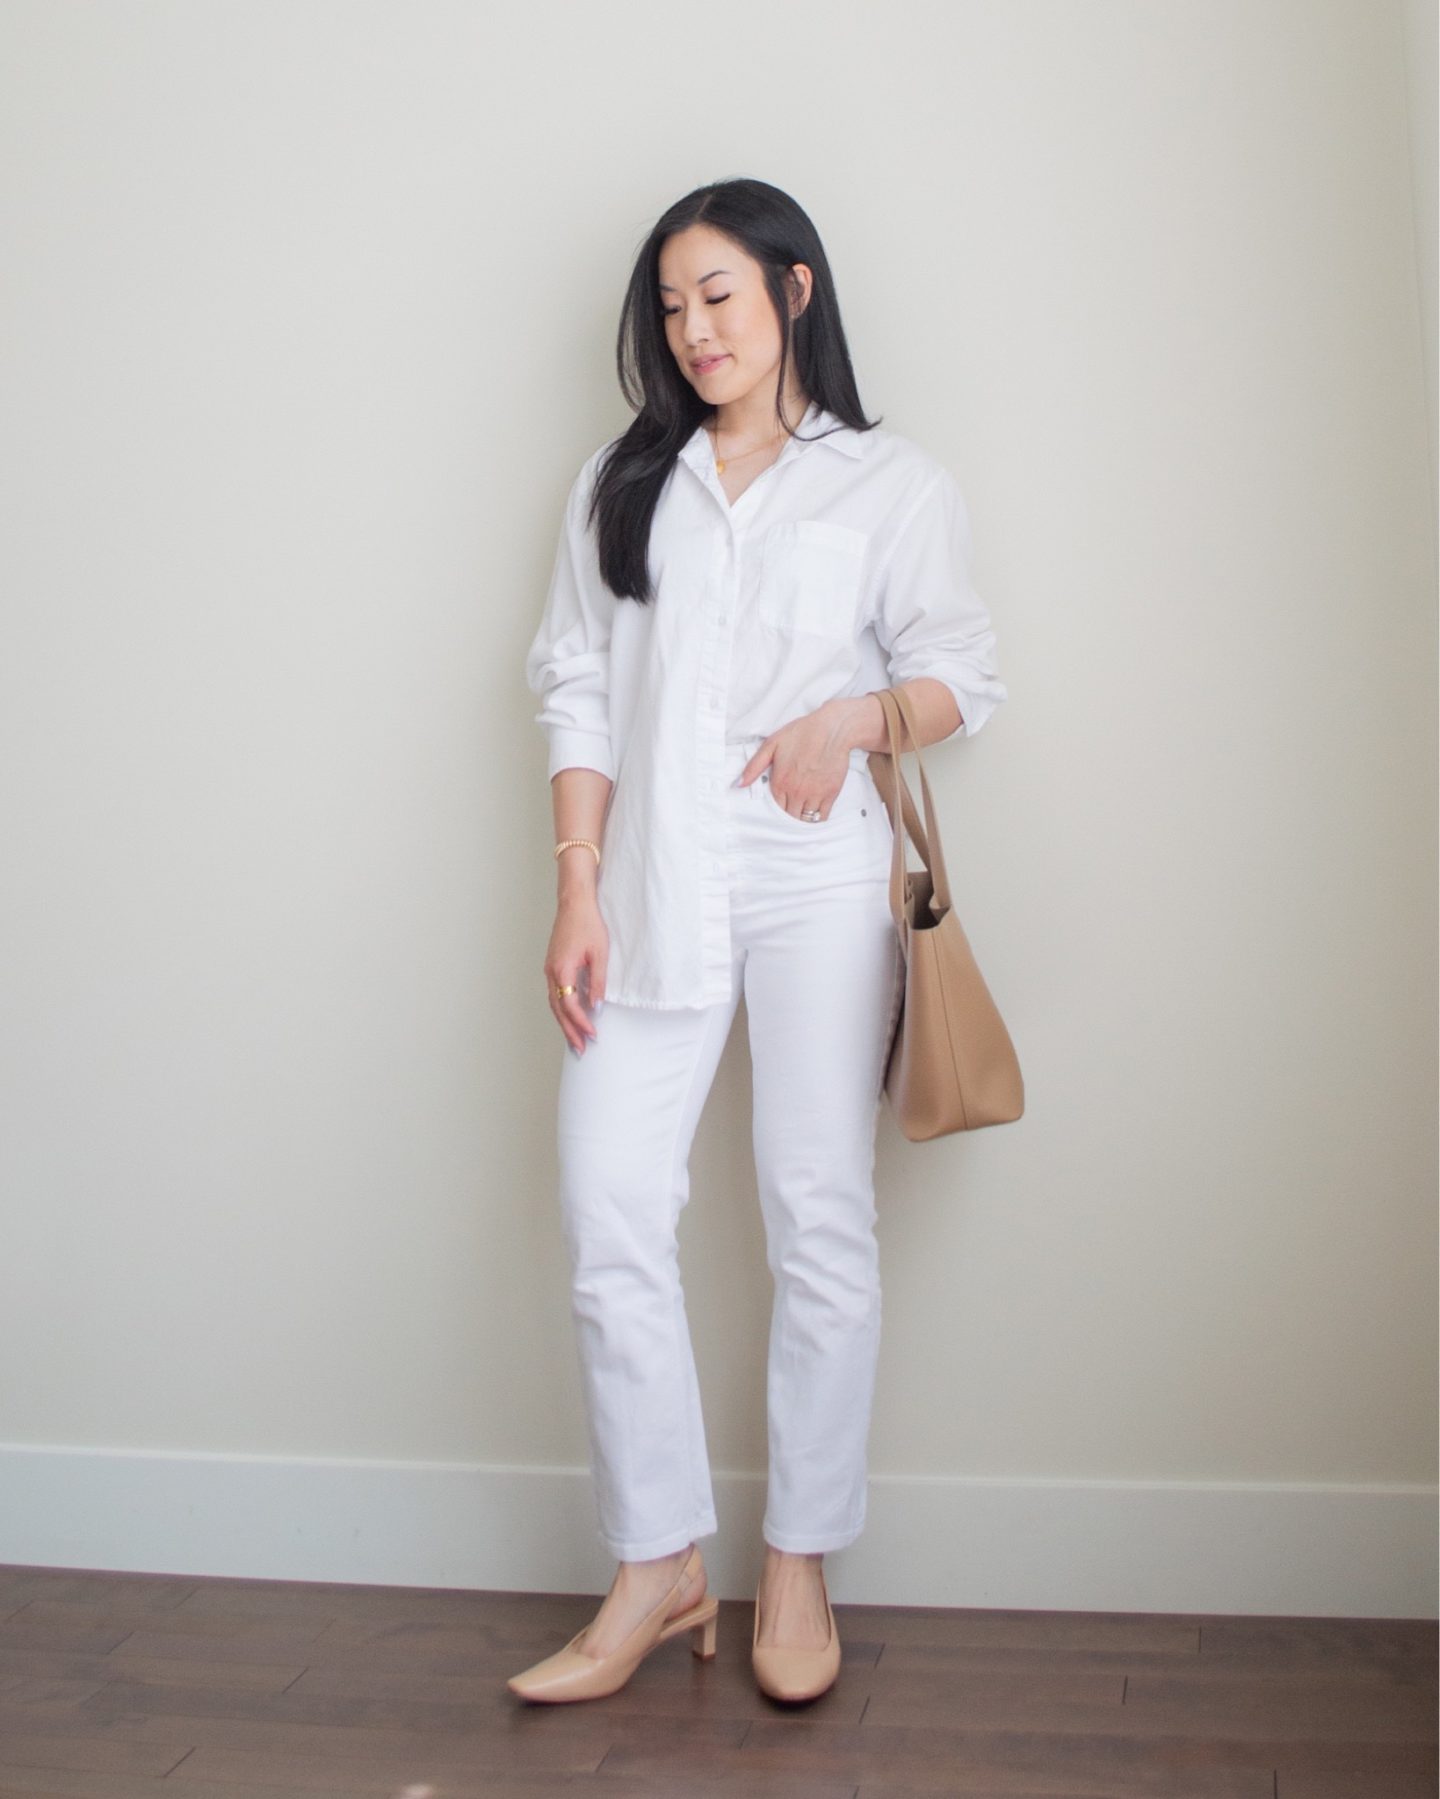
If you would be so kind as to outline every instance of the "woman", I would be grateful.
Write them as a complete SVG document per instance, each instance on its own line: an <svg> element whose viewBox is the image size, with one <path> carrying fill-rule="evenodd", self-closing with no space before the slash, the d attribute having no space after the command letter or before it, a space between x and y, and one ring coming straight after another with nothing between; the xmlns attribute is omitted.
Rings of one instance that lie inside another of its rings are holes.
<svg viewBox="0 0 1440 1799"><path fill-rule="evenodd" d="M766 1380L770 1462L751 1662L761 1689L779 1698L813 1698L836 1680L841 1652L822 1572L823 1553L855 1541L866 1516L866 1447L881 1315L873 1182L875 1127L904 971L887 895L893 831L866 759L889 745L876 688L904 683L929 743L975 733L1007 693L995 675L989 615L969 585L967 510L952 476L923 450L863 417L826 256L809 218L789 196L762 181L734 179L695 190L660 218L636 259L621 323L620 380L636 419L586 460L571 488L546 606L525 669L548 740L559 901L544 966L550 1007L572 1053L561 1068L558 1129L561 1207L602 1541L620 1565L596 1618L565 1647L506 1683L528 1699L562 1702L613 1693L655 1645L689 1629L696 1654L713 1655L716 1600L708 1595L698 1539L717 1531L701 1408L675 1248L693 1135L743 991L753 1072L753 1145L774 1293Z"/></svg>

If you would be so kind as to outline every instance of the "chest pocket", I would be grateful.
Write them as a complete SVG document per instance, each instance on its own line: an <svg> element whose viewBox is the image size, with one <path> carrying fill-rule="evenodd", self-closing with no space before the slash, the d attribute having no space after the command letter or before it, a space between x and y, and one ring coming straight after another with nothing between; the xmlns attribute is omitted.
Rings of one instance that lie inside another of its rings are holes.
<svg viewBox="0 0 1440 1799"><path fill-rule="evenodd" d="M774 525L763 539L758 612L767 623L787 632L803 632L848 641L856 637L868 533L828 521L798 520Z"/></svg>

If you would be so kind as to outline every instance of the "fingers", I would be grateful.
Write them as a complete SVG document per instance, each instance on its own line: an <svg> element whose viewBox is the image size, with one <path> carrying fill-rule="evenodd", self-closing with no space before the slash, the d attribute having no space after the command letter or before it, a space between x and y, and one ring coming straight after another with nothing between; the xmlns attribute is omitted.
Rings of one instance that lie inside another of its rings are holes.
<svg viewBox="0 0 1440 1799"><path fill-rule="evenodd" d="M834 801L838 796L838 792L820 800L789 799L781 796L775 789L772 780L772 792L785 811L802 822L823 822L828 819ZM817 811L821 814L819 820L803 818L804 813Z"/></svg>
<svg viewBox="0 0 1440 1799"><path fill-rule="evenodd" d="M596 1028L584 1008L579 991L560 999L560 1004L564 1011L565 1018L576 1034L576 1047L583 1051L584 1042L598 1034Z"/></svg>
<svg viewBox="0 0 1440 1799"><path fill-rule="evenodd" d="M598 1029L592 1018L592 1011L603 1002L606 958L603 952L582 957L574 969L546 970L550 1008L569 1044L578 1053L583 1053L586 1042L598 1036ZM558 990L567 986L573 990L563 994ZM585 1005L588 991L590 1011Z"/></svg>
<svg viewBox="0 0 1440 1799"><path fill-rule="evenodd" d="M768 738L747 762L736 779L735 785L740 788L746 785L773 760L774 746Z"/></svg>
<svg viewBox="0 0 1440 1799"><path fill-rule="evenodd" d="M584 1007L578 980L580 969L546 972L550 1008L568 1044L578 1053L582 1053L587 1040L598 1034ZM571 987L571 992L562 994L558 990L563 987Z"/></svg>
<svg viewBox="0 0 1440 1799"><path fill-rule="evenodd" d="M763 762L769 766L769 782L772 796L785 812L802 822L813 823L827 820L849 774L848 762L840 772L840 783L828 794L813 798L800 796L792 791L783 793L777 781L777 772L782 780L786 778L781 770L777 770L772 754L766 754ZM807 779L821 772L803 759L801 765ZM805 812L818 812L819 819L805 819ZM761 766L758 754L754 761ZM787 758L793 762L798 759Z"/></svg>

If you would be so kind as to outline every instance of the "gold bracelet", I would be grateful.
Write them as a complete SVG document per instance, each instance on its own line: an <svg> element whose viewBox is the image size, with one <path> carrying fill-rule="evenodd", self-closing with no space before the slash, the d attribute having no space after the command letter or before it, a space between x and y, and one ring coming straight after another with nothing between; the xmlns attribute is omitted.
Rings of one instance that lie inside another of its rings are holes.
<svg viewBox="0 0 1440 1799"><path fill-rule="evenodd" d="M597 871L600 864L600 850L598 845L589 839L570 838L556 844L554 854L557 859L561 851L569 847L576 846L589 847L595 853Z"/></svg>

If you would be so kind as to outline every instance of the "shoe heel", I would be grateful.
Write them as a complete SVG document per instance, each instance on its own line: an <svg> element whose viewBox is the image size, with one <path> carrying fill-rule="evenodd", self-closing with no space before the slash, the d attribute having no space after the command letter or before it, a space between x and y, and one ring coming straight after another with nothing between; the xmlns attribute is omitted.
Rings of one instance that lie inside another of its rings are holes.
<svg viewBox="0 0 1440 1799"><path fill-rule="evenodd" d="M718 1610L711 1617L691 1629L691 1642L692 1654L701 1659L712 1659L716 1653L716 1643L718 1616Z"/></svg>

